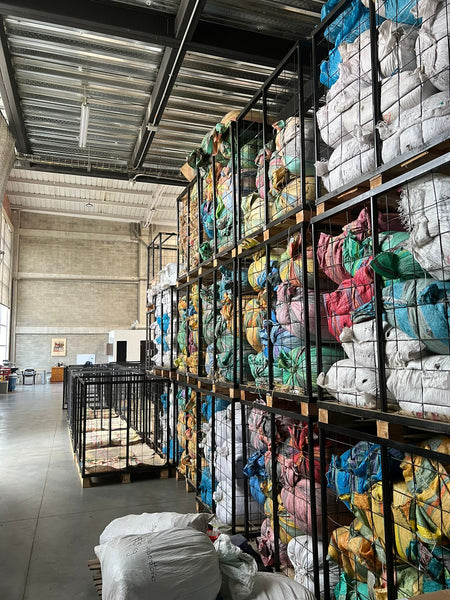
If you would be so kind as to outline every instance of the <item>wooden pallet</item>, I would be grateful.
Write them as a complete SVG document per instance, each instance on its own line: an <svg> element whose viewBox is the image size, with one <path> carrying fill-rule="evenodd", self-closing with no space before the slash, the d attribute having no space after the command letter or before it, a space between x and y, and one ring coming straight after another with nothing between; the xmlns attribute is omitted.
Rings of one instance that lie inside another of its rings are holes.
<svg viewBox="0 0 450 600"><path fill-rule="evenodd" d="M111 471L89 475L82 477L80 469L78 467L78 472L81 483L83 489L86 489L103 485L114 484L127 484L132 483L131 472L123 471ZM145 473L145 477L149 479L167 479L173 476L173 469L169 466L163 468L155 467L152 469L139 471L139 469L135 470L137 474L142 475Z"/></svg>
<svg viewBox="0 0 450 600"><path fill-rule="evenodd" d="M102 577L100 561L96 558L88 561L88 568L91 573L95 588L99 597L102 598Z"/></svg>

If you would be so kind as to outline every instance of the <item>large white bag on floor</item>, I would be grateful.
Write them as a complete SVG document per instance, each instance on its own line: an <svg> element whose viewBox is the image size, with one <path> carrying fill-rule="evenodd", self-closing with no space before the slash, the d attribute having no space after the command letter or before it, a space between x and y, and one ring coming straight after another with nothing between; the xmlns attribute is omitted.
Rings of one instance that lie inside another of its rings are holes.
<svg viewBox="0 0 450 600"><path fill-rule="evenodd" d="M95 552L101 563L102 577L102 600L143 600L151 597L157 600L215 600L221 586L221 579L218 556L211 541L206 535L191 528L184 529L177 528L138 536L134 535L114 538L105 544L95 547Z"/></svg>
<svg viewBox="0 0 450 600"><path fill-rule="evenodd" d="M288 578L287 576L273 573L260 572L256 574L253 592L248 598L248 600L315 600L314 594L309 590L300 584Z"/></svg>
<svg viewBox="0 0 450 600"><path fill-rule="evenodd" d="M212 519L213 515L206 513L191 513L183 514L175 512L162 512L158 513L153 513L131 514L115 519L109 523L100 536L99 543L103 544L116 537L127 535L138 535L161 531L176 528L185 528L190 527L201 532L206 532L209 521Z"/></svg>

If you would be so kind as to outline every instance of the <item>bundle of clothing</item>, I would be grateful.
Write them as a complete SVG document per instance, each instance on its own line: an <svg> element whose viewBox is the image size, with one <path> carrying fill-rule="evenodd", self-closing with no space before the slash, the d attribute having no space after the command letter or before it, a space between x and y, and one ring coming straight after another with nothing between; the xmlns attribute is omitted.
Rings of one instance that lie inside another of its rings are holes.
<svg viewBox="0 0 450 600"><path fill-rule="evenodd" d="M393 482L392 514L394 529L394 558L397 595L407 597L448 587L450 576L448 566L449 552L448 504L448 464L443 464L421 455L419 451L413 455L388 448L389 479ZM356 589L358 598L364 599L381 597L386 559L386 540L383 501L381 450L377 444L359 442L341 455L333 455L327 478L329 487L351 510L355 518L349 526L338 527L331 534L328 557L343 570L335 589L336 598L354 599ZM450 438L439 436L419 444L424 450L447 454L450 448Z"/></svg>
<svg viewBox="0 0 450 600"><path fill-rule="evenodd" d="M156 293L153 297L153 302L155 306L155 320L151 327L154 333L155 348L156 353L150 357L152 361L156 366L171 367L173 356L174 341L177 323L176 314L177 309L175 296L170 288Z"/></svg>
<svg viewBox="0 0 450 600"><path fill-rule="evenodd" d="M378 68L380 80L380 105L382 120L378 125L383 144L383 160L387 162L403 153L448 131L449 119L448 99L437 97L438 90L448 94L448 28L445 3L434 1L434 6L427 0L391 5L387 8L380 4L376 17L377 30ZM317 174L322 177L322 183L329 192L333 191L375 168L372 74L368 3L352 0L344 11L325 29L324 37L335 46L321 66L321 82L329 88L325 105L315 114L322 140L332 148L326 160L316 163ZM322 19L336 6L336 0L329 0L322 9Z"/></svg>

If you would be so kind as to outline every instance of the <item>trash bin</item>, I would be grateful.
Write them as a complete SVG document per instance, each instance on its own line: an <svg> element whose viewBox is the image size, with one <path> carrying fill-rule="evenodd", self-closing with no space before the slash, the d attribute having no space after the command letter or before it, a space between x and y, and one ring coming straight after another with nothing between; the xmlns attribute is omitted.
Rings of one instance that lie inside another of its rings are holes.
<svg viewBox="0 0 450 600"><path fill-rule="evenodd" d="M12 374L9 376L8 385L8 391L13 391L15 390L18 377L16 374Z"/></svg>

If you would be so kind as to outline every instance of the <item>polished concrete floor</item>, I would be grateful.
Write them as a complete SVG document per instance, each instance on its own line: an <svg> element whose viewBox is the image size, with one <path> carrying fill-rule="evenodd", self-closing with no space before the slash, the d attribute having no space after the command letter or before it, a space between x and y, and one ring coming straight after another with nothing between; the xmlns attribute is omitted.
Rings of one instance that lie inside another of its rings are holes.
<svg viewBox="0 0 450 600"><path fill-rule="evenodd" d="M93 549L103 528L113 519L126 514L169 510L185 512L195 511L193 494L186 494L183 481L154 479L82 489L76 466L73 460L65 413L62 409L62 384L17 386L14 392L0 395L0 600L98 600L87 565L88 560L95 557Z"/></svg>

